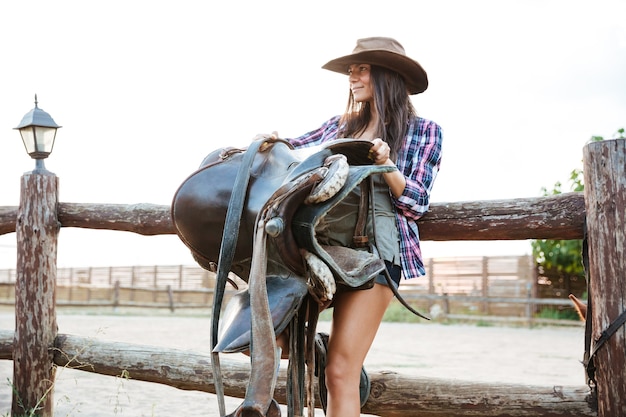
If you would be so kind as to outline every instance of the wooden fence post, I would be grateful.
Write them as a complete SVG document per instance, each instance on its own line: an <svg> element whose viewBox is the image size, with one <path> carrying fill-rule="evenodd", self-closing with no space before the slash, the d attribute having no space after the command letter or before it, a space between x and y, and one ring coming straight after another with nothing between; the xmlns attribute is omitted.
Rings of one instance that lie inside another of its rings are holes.
<svg viewBox="0 0 626 417"><path fill-rule="evenodd" d="M533 312L535 311L536 307L536 306L531 303L532 298L531 285L527 283L526 293L527 291L527 301L525 314L526 314L527 323L529 327L532 327L533 317Z"/></svg>
<svg viewBox="0 0 626 417"><path fill-rule="evenodd" d="M154 264L152 274L153 272L153 286L155 290L159 289L158 288L158 266ZM157 302L158 300L158 291L153 291L153 302Z"/></svg>
<svg viewBox="0 0 626 417"><path fill-rule="evenodd" d="M626 139L617 139L590 143L584 149L583 155L584 189L586 210L589 254L589 283L591 314L586 320L592 320L592 340L597 340L602 334L626 309ZM594 361L598 400L598 417L626 416L626 327L620 326L617 330L597 352Z"/></svg>
<svg viewBox="0 0 626 417"><path fill-rule="evenodd" d="M119 280L116 280L115 282L113 296L113 305L114 311L116 310L119 305L120 301L120 284Z"/></svg>
<svg viewBox="0 0 626 417"><path fill-rule="evenodd" d="M481 280L481 295L486 299L489 295L489 258L485 256L482 257L481 268L482 273ZM482 314L489 314L489 303L485 300L481 305L480 309Z"/></svg>
<svg viewBox="0 0 626 417"><path fill-rule="evenodd" d="M58 177L47 171L36 170L23 175L21 183L21 194L16 226L17 254L17 269L15 289L15 325L13 359L14 370L13 381L12 416L34 415L44 417L53 417L53 391L55 375L55 368L53 363L54 343L57 333L55 306L57 254L58 233L60 225L57 219L58 193Z"/></svg>
<svg viewBox="0 0 626 417"><path fill-rule="evenodd" d="M435 289L434 278L435 274L434 269L434 260L430 257L427 262L427 268L428 290L428 294L430 295L434 295L435 293ZM427 306L429 312L430 311L433 305L433 301L429 298Z"/></svg>
<svg viewBox="0 0 626 417"><path fill-rule="evenodd" d="M175 311L174 302L174 298L173 291L171 285L168 284L167 286L167 290L169 305L170 311L173 312Z"/></svg>

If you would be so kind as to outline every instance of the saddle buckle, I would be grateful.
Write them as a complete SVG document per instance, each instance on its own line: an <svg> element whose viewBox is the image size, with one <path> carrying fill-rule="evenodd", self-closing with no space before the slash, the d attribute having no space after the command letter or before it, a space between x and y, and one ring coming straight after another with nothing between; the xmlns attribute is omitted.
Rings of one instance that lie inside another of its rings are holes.
<svg viewBox="0 0 626 417"><path fill-rule="evenodd" d="M353 236L353 242L355 246L356 247L361 248L368 247L369 245L369 239L367 235L357 235Z"/></svg>

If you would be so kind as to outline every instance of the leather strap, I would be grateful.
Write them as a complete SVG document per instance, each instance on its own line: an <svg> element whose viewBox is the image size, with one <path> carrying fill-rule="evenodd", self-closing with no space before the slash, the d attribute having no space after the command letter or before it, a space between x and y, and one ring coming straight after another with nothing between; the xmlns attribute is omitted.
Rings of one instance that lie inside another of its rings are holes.
<svg viewBox="0 0 626 417"><path fill-rule="evenodd" d="M353 234L353 243L355 246L360 248L368 246L369 240L366 231L367 211L370 189L370 181L365 180L360 183L360 199L356 224L354 233Z"/></svg>
<svg viewBox="0 0 626 417"><path fill-rule="evenodd" d="M228 276L231 269L246 195L249 182L250 170L256 154L265 144L276 140L265 140L253 141L244 154L236 178L229 202L220 249L212 312L211 344L212 356L211 360L215 385L215 393L218 398L219 412L222 417L226 414L225 407L224 392L219 361L219 352L212 352L218 341L219 320Z"/></svg>
<svg viewBox="0 0 626 417"><path fill-rule="evenodd" d="M623 311L601 334L601 336L595 341L594 346L588 357L584 362L589 385L595 388L596 384L595 377L595 369L596 371L595 360L596 354L616 332L621 327L626 323L626 311ZM586 321L591 321L591 317L587 316Z"/></svg>
<svg viewBox="0 0 626 417"><path fill-rule="evenodd" d="M305 360L308 365L306 371L306 375L307 403L308 417L314 417L316 403L315 396L314 370L318 364L315 364L315 337L320 311L317 305L313 305L313 303L309 303L309 307L307 315L306 339L304 343L304 348Z"/></svg>
<svg viewBox="0 0 626 417"><path fill-rule="evenodd" d="M623 311L601 334L601 336L597 339L591 354L592 359L598 350L603 346L618 329L626 323L626 311Z"/></svg>
<svg viewBox="0 0 626 417"><path fill-rule="evenodd" d="M305 342L307 329L307 321L309 326L317 327L311 319L307 320L307 312L309 311L310 297L305 296L302 303L297 313L289 323L289 355L287 375L287 409L292 411L294 416L303 416L305 403L305 396L308 391L305 391L305 366L308 362ZM307 380L310 384L314 384L313 379ZM314 310L319 311L316 305Z"/></svg>
<svg viewBox="0 0 626 417"><path fill-rule="evenodd" d="M251 316L250 375L243 403L241 416L265 415L270 408L272 402L281 354L277 347L268 299L266 278L267 260L266 239L264 213L260 213L257 220L257 227L255 232L251 271L248 283L250 295ZM268 348L273 355L258 354L256 350L261 351ZM267 380L268 375L272 375L271 381Z"/></svg>

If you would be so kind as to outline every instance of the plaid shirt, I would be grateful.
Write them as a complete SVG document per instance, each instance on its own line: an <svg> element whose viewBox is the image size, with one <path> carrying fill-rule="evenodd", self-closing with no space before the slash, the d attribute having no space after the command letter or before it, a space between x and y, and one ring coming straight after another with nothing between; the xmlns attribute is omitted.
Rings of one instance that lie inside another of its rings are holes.
<svg viewBox="0 0 626 417"><path fill-rule="evenodd" d="M400 235L400 248L402 268L405 279L426 275L421 253L417 220L428 211L430 192L439 169L441 160L442 138L442 129L434 122L419 117L410 121L409 127L406 138L399 153L396 165L406 178L406 186L400 198L391 197L396 209L396 219ZM287 140L296 148L314 146L337 138L340 116L336 116L326 122L319 128L296 138Z"/></svg>

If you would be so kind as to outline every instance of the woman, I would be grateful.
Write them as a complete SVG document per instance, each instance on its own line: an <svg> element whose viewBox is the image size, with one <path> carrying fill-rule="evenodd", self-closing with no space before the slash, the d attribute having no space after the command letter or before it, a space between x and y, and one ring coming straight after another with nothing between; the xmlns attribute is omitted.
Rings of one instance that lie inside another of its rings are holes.
<svg viewBox="0 0 626 417"><path fill-rule="evenodd" d="M371 157L373 164L395 166L395 170L380 175L375 182L376 220L376 244L396 287L402 274L408 280L425 274L420 248L416 221L428 211L430 192L440 165L442 135L441 128L435 123L417 116L409 96L425 91L428 85L427 75L419 63L407 56L401 44L392 38L372 37L358 40L353 53L330 61L322 68L348 75L350 90L346 112L327 121L320 128L288 141L297 148L312 146L339 138L356 138L372 140ZM333 298L333 314L330 336L328 341L325 374L327 390L326 413L327 417L342 417L359 416L361 405L360 385L364 360L377 332L385 311L394 295L382 273L372 288L367 290L338 291ZM334 216L337 220L325 225L328 238L349 246L354 226L340 214ZM374 239L370 225L370 240Z"/></svg>

